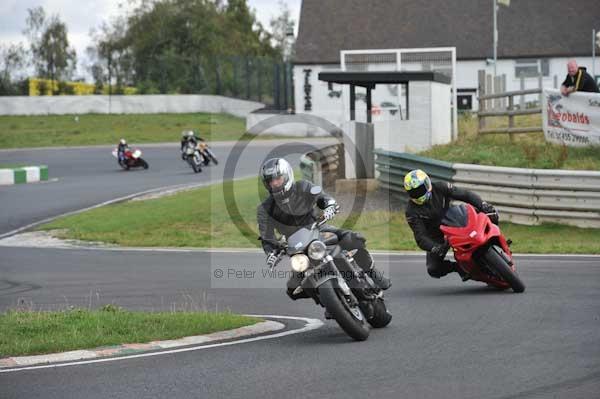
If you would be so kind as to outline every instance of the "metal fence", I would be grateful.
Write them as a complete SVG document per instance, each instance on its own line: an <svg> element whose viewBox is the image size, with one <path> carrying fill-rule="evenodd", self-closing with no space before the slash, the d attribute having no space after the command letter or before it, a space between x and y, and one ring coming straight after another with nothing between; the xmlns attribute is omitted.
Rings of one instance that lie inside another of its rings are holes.
<svg viewBox="0 0 600 399"><path fill-rule="evenodd" d="M452 94L452 138L458 138L456 59L456 47L435 47L433 48L376 49L366 50L344 50L340 51L341 69L345 71L432 71L442 73L451 78ZM390 93L396 92L398 105L403 103L402 90L394 89L392 85L386 85Z"/></svg>
<svg viewBox="0 0 600 399"><path fill-rule="evenodd" d="M425 170L435 180L449 181L478 193L481 197L498 207L502 219L524 224L536 224L551 222L573 225L580 227L591 227L600 228L600 172L588 171L546 170L497 167L463 164L458 163L454 164L408 154L376 150L376 168L381 187L404 196L403 177L410 170L419 168Z"/></svg>
<svg viewBox="0 0 600 399"><path fill-rule="evenodd" d="M124 77L118 77L113 74L111 78L112 86L108 82L96 83L92 94L103 94L114 95L129 94L134 91L138 94L189 94L220 95L233 98L256 101L266 104L270 108L281 110L293 109L293 86L291 65L275 58L241 56L219 57L207 61L197 57L193 57L170 55L149 57L139 63L142 67L134 73L129 72ZM0 96L30 95L30 85L28 79L17 82L0 81ZM77 83L58 82L50 92L55 95L76 94L72 86ZM38 87L38 91L44 93L49 91ZM40 80L40 84L46 85L46 81Z"/></svg>

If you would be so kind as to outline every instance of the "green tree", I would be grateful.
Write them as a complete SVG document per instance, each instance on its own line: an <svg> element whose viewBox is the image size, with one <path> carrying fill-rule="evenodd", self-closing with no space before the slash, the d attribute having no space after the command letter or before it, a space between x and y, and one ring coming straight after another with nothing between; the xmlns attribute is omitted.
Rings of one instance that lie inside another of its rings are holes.
<svg viewBox="0 0 600 399"><path fill-rule="evenodd" d="M107 83L111 85L115 84L115 93L122 93L125 86L133 84L133 57L127 37L127 22L124 17L120 17L113 20L111 24L103 23L99 31L92 30L90 34L92 38L93 45L87 48L88 57L92 60L92 64L88 68L92 74L96 88L96 92L101 92L103 85Z"/></svg>
<svg viewBox="0 0 600 399"><path fill-rule="evenodd" d="M97 68L103 69L107 73L95 75L100 79L103 75L124 76L124 82L135 85L143 92L180 93L224 93L237 89L234 78L248 75L245 70L250 58L262 57L277 58L277 52L271 44L269 35L257 21L245 0L142 0L129 16L118 24L120 30L118 35L114 35L116 26L98 31L94 40ZM127 63L116 62L118 53L126 55ZM119 71L111 69L115 64L119 64ZM111 51L105 49L110 45ZM110 62L111 68L106 67Z"/></svg>
<svg viewBox="0 0 600 399"><path fill-rule="evenodd" d="M279 2L280 14L276 17L271 19L270 23L271 31L271 39L277 52L278 52L283 59L288 60L293 57L294 47L295 42L294 33L295 20L292 17L291 12L287 4L280 0Z"/></svg>
<svg viewBox="0 0 600 399"><path fill-rule="evenodd" d="M31 9L28 9L28 17L26 23L26 28L24 32L29 36L31 48L31 52L36 71L40 77L55 80L69 79L71 77L76 65L76 54L74 49L69 44L66 24L61 21L57 15L47 18L44 10L42 6Z"/></svg>
<svg viewBox="0 0 600 399"><path fill-rule="evenodd" d="M27 64L27 53L22 43L16 44L0 44L0 95L9 95L26 94L21 92L20 85L17 81L21 76L21 72Z"/></svg>

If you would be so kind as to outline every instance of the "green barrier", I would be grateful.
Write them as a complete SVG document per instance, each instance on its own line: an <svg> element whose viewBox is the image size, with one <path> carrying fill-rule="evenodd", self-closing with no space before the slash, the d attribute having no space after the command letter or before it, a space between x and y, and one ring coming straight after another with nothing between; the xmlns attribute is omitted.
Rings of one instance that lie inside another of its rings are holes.
<svg viewBox="0 0 600 399"><path fill-rule="evenodd" d="M23 169L14 169L14 182L15 184L26 183L27 181L26 177L27 177L26 171Z"/></svg>
<svg viewBox="0 0 600 399"><path fill-rule="evenodd" d="M40 181L46 181L49 179L48 172L48 168L46 165L42 165L41 167L40 165Z"/></svg>

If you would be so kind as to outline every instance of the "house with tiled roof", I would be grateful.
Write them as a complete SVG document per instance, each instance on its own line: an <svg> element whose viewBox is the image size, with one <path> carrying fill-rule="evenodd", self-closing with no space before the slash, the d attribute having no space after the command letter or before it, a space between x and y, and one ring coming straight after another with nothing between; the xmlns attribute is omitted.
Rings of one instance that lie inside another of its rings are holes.
<svg viewBox="0 0 600 399"><path fill-rule="evenodd" d="M456 47L456 85L459 97L459 108L468 109L476 105L478 69L493 73L493 0L303 0L294 57L294 83L296 112L312 112L316 109L332 109L342 100L341 89L318 81L318 72L340 68L340 50ZM592 30L600 30L600 0L512 0L509 6L499 6L497 13L498 29L497 74L506 76L507 90L520 90L522 74L526 88L537 87L541 73L544 87L559 86L566 74L566 62L572 58L592 72ZM600 76L600 61L596 60L595 73Z"/></svg>

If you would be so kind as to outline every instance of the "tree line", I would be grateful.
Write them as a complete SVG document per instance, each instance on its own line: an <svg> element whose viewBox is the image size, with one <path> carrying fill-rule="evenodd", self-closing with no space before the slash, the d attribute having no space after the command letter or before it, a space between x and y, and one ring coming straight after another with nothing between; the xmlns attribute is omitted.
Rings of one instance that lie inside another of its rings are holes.
<svg viewBox="0 0 600 399"><path fill-rule="evenodd" d="M86 68L95 86L94 92L102 93L108 86L114 94L123 93L125 87L135 87L139 93L199 93L241 96L268 96L276 84L281 84L279 74L290 69L283 66L286 49L287 33L293 22L286 5L280 1L281 13L271 23L268 30L258 21L245 0L137 0L131 12L104 23L90 32L92 43L86 50L88 64ZM36 77L61 82L73 79L77 63L77 54L68 41L68 28L58 15L48 16L42 7L29 9L23 33L28 37L29 48L22 44L1 45L0 50L0 95L22 94L25 78L19 72L30 66L34 68ZM53 85L58 95L62 85Z"/></svg>

